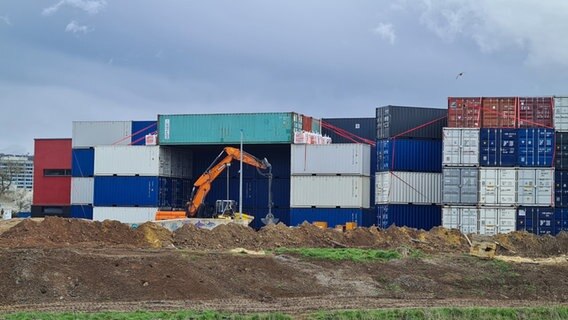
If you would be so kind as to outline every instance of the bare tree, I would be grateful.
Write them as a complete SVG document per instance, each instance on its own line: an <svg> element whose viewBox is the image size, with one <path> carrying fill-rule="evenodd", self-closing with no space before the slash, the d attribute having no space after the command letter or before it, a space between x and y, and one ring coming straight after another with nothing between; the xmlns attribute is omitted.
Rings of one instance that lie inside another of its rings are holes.
<svg viewBox="0 0 568 320"><path fill-rule="evenodd" d="M16 177L24 172L24 168L22 164L16 160L13 160L8 157L0 157L0 196L4 195L11 189L13 182Z"/></svg>

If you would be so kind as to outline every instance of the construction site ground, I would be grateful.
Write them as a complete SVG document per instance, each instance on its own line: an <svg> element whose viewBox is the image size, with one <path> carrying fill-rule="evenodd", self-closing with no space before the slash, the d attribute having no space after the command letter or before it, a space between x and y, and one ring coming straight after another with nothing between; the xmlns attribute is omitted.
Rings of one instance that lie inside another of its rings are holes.
<svg viewBox="0 0 568 320"><path fill-rule="evenodd" d="M512 307L568 305L568 234L562 233L557 236L540 236L519 232L491 237L466 237L458 231L439 228L426 231L394 227L384 230L361 228L345 232L323 230L307 223L295 229L276 224L256 231L246 227L232 224L220 226L211 231L185 226L173 233L149 222L135 229L115 221L97 222L60 218L1 221L0 229L0 312L35 311L117 311L194 309L243 313L280 312L299 315L318 310L364 309L404 307L447 307L475 306ZM292 253L275 253L274 248L364 248L396 250L403 258L386 261L372 261L366 262L319 260ZM486 241L497 244L496 259L482 259L470 255L470 241Z"/></svg>

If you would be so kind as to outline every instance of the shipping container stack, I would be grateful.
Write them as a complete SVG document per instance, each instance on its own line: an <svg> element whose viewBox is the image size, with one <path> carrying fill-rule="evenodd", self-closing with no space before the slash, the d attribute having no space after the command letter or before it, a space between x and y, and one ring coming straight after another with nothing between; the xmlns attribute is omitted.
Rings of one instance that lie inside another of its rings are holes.
<svg viewBox="0 0 568 320"><path fill-rule="evenodd" d="M376 192L375 199L377 214L377 225L382 228L386 228L391 225L404 226L428 230L435 226L441 225L441 204L442 154L442 128L446 126L447 120L447 110L443 108L426 108L391 106L376 108L377 134L377 155Z"/></svg>
<svg viewBox="0 0 568 320"><path fill-rule="evenodd" d="M555 210L553 218L553 224L555 233L563 231L568 231L568 97L554 97L554 110L555 138L555 155L554 159L555 173Z"/></svg>
<svg viewBox="0 0 568 320"><path fill-rule="evenodd" d="M293 144L291 148L290 226L297 226L305 222L313 223L317 221L323 222L329 227L343 226L349 223L353 223L357 226L369 226L375 224L375 216L370 207L370 146L365 144L344 143L346 144L323 144L319 145L301 144Z"/></svg>
<svg viewBox="0 0 568 320"><path fill-rule="evenodd" d="M554 138L552 126L552 102L551 98L483 97L461 98L451 97L448 100L448 127L444 129L443 154L443 226L450 228L457 228L466 233L476 233L489 235L509 232L519 229L525 229L532 232L533 216L550 216L553 209L553 173L552 165Z"/></svg>

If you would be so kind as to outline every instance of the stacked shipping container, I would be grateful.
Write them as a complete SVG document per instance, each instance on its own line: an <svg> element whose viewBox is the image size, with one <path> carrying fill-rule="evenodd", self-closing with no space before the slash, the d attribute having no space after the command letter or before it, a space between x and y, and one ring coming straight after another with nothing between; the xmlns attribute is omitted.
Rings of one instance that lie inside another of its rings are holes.
<svg viewBox="0 0 568 320"><path fill-rule="evenodd" d="M550 228L550 233L555 234L561 231L568 231L568 97L554 97L554 104L555 142L555 148L554 165L555 169L554 186L554 196L555 210L553 215L547 215L547 213L538 213L535 215L526 215L527 222L523 226L528 230L534 230L535 233L547 233Z"/></svg>
<svg viewBox="0 0 568 320"><path fill-rule="evenodd" d="M443 226L450 228L458 228L465 232L489 234L510 232L520 228L518 216L522 214L545 211L552 207L553 177L552 161L554 140L552 126L552 103L550 98L448 98L449 127L444 129L443 151L444 155L443 204Z"/></svg>
<svg viewBox="0 0 568 320"><path fill-rule="evenodd" d="M379 226L385 228L393 224L424 229L428 229L441 224L441 210L439 205L441 200L442 129L447 123L447 109L384 106L376 109L377 125L377 171L375 181L376 187L375 200L377 211L377 222Z"/></svg>

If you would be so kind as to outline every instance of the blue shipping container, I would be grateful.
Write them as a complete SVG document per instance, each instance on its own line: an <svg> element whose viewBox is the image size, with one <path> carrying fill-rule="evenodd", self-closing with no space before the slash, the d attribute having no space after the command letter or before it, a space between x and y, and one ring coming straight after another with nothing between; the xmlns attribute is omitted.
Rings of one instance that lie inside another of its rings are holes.
<svg viewBox="0 0 568 320"><path fill-rule="evenodd" d="M145 145L145 136L149 134L156 133L156 135L158 130L157 125L157 121L132 121L132 138L131 136L132 145Z"/></svg>
<svg viewBox="0 0 568 320"><path fill-rule="evenodd" d="M253 207L268 208L268 178L256 178L250 179L243 179L243 207ZM285 179L275 178L272 182L272 200L274 208L288 208L290 201L290 179ZM222 200L227 199L227 182L226 178L221 176L211 184L211 189L207 195L205 202L212 205L218 200ZM232 200L238 201L239 197L239 178L229 178L229 194L228 198Z"/></svg>
<svg viewBox="0 0 568 320"><path fill-rule="evenodd" d="M331 229L337 225L344 225L348 222L356 222L357 226L368 227L372 225L376 225L376 215L373 209L365 209L331 208L290 208L290 226L299 226L305 221L312 223L315 221L322 221L326 222Z"/></svg>
<svg viewBox="0 0 568 320"><path fill-rule="evenodd" d="M539 167L551 167L553 164L553 160L555 145L555 134L553 129L535 128L527 128L525 129L518 129L518 144L519 148L518 153L518 162L520 166Z"/></svg>
<svg viewBox="0 0 568 320"><path fill-rule="evenodd" d="M517 210L517 226L516 231L527 231L538 235L542 235L546 234L555 235L562 229L561 212L557 213L561 216L557 216L554 208L534 207L519 207Z"/></svg>
<svg viewBox="0 0 568 320"><path fill-rule="evenodd" d="M568 207L568 171L564 171L556 170L555 173L555 190L554 188L555 196L555 207Z"/></svg>
<svg viewBox="0 0 568 320"><path fill-rule="evenodd" d="M179 207L181 199L175 201L179 203L174 203L173 185L172 178L156 177L147 177L135 176L131 177L111 176L96 176L94 183L94 206L108 206L161 207L165 208L174 207Z"/></svg>
<svg viewBox="0 0 568 320"><path fill-rule="evenodd" d="M428 172L442 172L442 140L405 139L383 139L377 141L377 171L405 171Z"/></svg>
<svg viewBox="0 0 568 320"><path fill-rule="evenodd" d="M517 129L483 128L480 131L480 166L504 167L517 165L518 158L517 151Z"/></svg>
<svg viewBox="0 0 568 320"><path fill-rule="evenodd" d="M555 208L555 218L557 221L557 225L559 225L559 232L562 231L568 231L568 208Z"/></svg>
<svg viewBox="0 0 568 320"><path fill-rule="evenodd" d="M93 220L93 207L89 205L71 205L71 218L77 218Z"/></svg>
<svg viewBox="0 0 568 320"><path fill-rule="evenodd" d="M72 177L92 177L94 174L94 151L93 147L88 149L72 149L72 167L71 171Z"/></svg>
<svg viewBox="0 0 568 320"><path fill-rule="evenodd" d="M436 226L441 226L442 211L440 206L432 205L415 205L393 204L387 204L385 205L377 205L377 225L382 228L387 228L392 225L410 227L412 228L428 230Z"/></svg>
<svg viewBox="0 0 568 320"><path fill-rule="evenodd" d="M259 207L253 208L243 207L243 212L247 214L253 215L255 217L249 226L254 229L258 230L265 226L262 220L267 214L269 210L265 207ZM277 223L282 223L286 225L290 225L290 208L275 208L277 209L272 209L272 213L275 218L279 218Z"/></svg>

